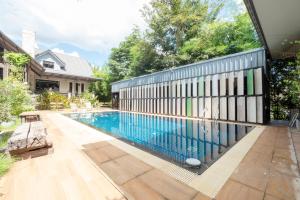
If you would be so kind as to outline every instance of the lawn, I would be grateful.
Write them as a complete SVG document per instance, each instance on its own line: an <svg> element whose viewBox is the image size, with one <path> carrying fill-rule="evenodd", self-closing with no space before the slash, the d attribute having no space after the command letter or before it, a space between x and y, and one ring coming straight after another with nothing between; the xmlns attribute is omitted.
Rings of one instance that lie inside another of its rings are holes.
<svg viewBox="0 0 300 200"><path fill-rule="evenodd" d="M7 144L7 142L10 137L12 133L20 123L20 120L16 120L15 122L8 126L0 126L1 133L0 136L0 149L4 148ZM0 177L4 175L9 169L15 161L16 159L13 157L4 153L0 153Z"/></svg>

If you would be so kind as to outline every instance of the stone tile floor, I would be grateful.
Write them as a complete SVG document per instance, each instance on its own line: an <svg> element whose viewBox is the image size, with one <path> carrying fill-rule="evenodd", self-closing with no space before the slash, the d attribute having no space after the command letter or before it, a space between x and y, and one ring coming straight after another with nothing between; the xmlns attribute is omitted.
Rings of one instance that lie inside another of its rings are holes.
<svg viewBox="0 0 300 200"><path fill-rule="evenodd" d="M300 136L299 132L290 134L287 127L277 127L273 126L267 128L253 146L240 164L218 194L216 199L271 199L275 200L284 199L300 199L300 178L299 174Z"/></svg>
<svg viewBox="0 0 300 200"><path fill-rule="evenodd" d="M216 196L216 199L221 200L243 199L256 200L271 199L275 200L284 199L300 199L300 186L299 165L298 161L300 153L300 134L294 133L290 134L287 127L273 127L266 128L231 176ZM132 156L125 153L121 150L106 142L90 143L84 146L86 154L116 183L124 190L126 196L135 199L211 199L186 185L155 169Z"/></svg>

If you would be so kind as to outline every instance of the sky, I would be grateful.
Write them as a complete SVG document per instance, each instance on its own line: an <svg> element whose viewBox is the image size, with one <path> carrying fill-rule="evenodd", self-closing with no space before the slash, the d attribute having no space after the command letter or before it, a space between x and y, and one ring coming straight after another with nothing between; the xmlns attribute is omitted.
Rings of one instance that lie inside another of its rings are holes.
<svg viewBox="0 0 300 200"><path fill-rule="evenodd" d="M129 35L135 25L139 26L141 30L145 30L147 26L140 12L144 5L149 4L150 0L0 0L0 30L3 32L15 42L20 45L22 32L23 29L31 30L35 32L38 46L41 50L51 49L55 51L85 58L89 62L98 66L104 65L107 61L111 48L118 46L119 42ZM225 7L218 18L225 20L231 20L233 15L231 14L244 9L242 4L242 0L225 0Z"/></svg>

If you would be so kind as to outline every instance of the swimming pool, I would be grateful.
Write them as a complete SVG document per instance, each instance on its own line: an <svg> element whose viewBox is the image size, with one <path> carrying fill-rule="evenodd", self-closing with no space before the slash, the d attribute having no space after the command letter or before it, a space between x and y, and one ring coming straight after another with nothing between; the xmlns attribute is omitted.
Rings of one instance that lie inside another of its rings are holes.
<svg viewBox="0 0 300 200"><path fill-rule="evenodd" d="M88 113L86 114L75 113L66 115L73 119L98 129L108 134L125 141L135 146L190 170L195 171L195 169L188 168L185 164L186 158L195 158L200 160L203 164L201 168L197 170L198 173L203 171L220 157L225 152L247 134L254 127L237 124L187 119L149 115L135 113L111 111L113 112Z"/></svg>

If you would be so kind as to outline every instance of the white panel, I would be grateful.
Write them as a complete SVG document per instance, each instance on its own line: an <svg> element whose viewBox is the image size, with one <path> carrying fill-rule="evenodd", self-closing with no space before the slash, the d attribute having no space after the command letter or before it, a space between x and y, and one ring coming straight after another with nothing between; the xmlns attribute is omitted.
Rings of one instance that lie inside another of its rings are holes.
<svg viewBox="0 0 300 200"><path fill-rule="evenodd" d="M175 97L176 93L176 81L173 81L172 84L172 97Z"/></svg>
<svg viewBox="0 0 300 200"><path fill-rule="evenodd" d="M164 114L168 114L168 110L167 107L168 109L168 104L167 99L164 99Z"/></svg>
<svg viewBox="0 0 300 200"><path fill-rule="evenodd" d="M212 118L217 119L219 119L219 99L218 97L214 97L213 99L212 97Z"/></svg>
<svg viewBox="0 0 300 200"><path fill-rule="evenodd" d="M198 105L198 100L195 96L192 100L192 113L193 117L197 117Z"/></svg>
<svg viewBox="0 0 300 200"><path fill-rule="evenodd" d="M216 75L213 75L212 78L212 96L218 96L218 81L219 77L217 73Z"/></svg>
<svg viewBox="0 0 300 200"><path fill-rule="evenodd" d="M172 99L172 108L173 106L172 110L172 114L175 115L176 115L176 99L174 99L176 98Z"/></svg>
<svg viewBox="0 0 300 200"><path fill-rule="evenodd" d="M245 97L238 97L237 100L237 120L240 121L245 121Z"/></svg>
<svg viewBox="0 0 300 200"><path fill-rule="evenodd" d="M155 83L153 87L154 87L153 97L156 98L156 97L157 83L156 85Z"/></svg>
<svg viewBox="0 0 300 200"><path fill-rule="evenodd" d="M182 98L182 104L181 102L182 111L181 115L184 116L186 116L186 99L184 98Z"/></svg>
<svg viewBox="0 0 300 200"><path fill-rule="evenodd" d="M247 121L250 122L255 123L256 121L256 97L247 97Z"/></svg>
<svg viewBox="0 0 300 200"><path fill-rule="evenodd" d="M153 113L153 99L150 99L150 111L148 112Z"/></svg>
<svg viewBox="0 0 300 200"><path fill-rule="evenodd" d="M205 96L211 96L210 87L211 89L210 79L211 81L211 76L206 76L205 81Z"/></svg>
<svg viewBox="0 0 300 200"><path fill-rule="evenodd" d="M187 96L190 97L191 97L191 89L192 81L193 80L189 79L187 81L187 88L188 92L187 90Z"/></svg>
<svg viewBox="0 0 300 200"><path fill-rule="evenodd" d="M220 119L225 120L227 120L227 98L225 97L221 97L220 100Z"/></svg>
<svg viewBox="0 0 300 200"><path fill-rule="evenodd" d="M177 101L177 115L180 116L181 114L181 99L178 98Z"/></svg>
<svg viewBox="0 0 300 200"><path fill-rule="evenodd" d="M235 117L236 113L236 101L235 97L229 97L228 100L228 119L232 121L235 121L236 119L236 115Z"/></svg>
<svg viewBox="0 0 300 200"><path fill-rule="evenodd" d="M160 112L160 103L161 99L157 99L156 107L157 111L156 113L159 114Z"/></svg>
<svg viewBox="0 0 300 200"><path fill-rule="evenodd" d="M160 104L160 113L163 114L164 112L164 99L161 99Z"/></svg>
<svg viewBox="0 0 300 200"><path fill-rule="evenodd" d="M154 99L153 102L153 113L157 113L157 107L156 109L157 104L156 103L156 99Z"/></svg>
<svg viewBox="0 0 300 200"><path fill-rule="evenodd" d="M225 96L226 94L226 74L224 73L225 74L221 74L220 77L220 96Z"/></svg>
<svg viewBox="0 0 300 200"><path fill-rule="evenodd" d="M206 99L205 97L205 118L209 118L210 120L211 116L211 97L207 97Z"/></svg>
<svg viewBox="0 0 300 200"><path fill-rule="evenodd" d="M180 87L180 81L177 81L177 97L181 97L180 94L180 89L181 85Z"/></svg>
<svg viewBox="0 0 300 200"><path fill-rule="evenodd" d="M263 97L257 97L257 109L256 107L257 111L256 110L257 117L257 123L263 123Z"/></svg>
<svg viewBox="0 0 300 200"><path fill-rule="evenodd" d="M169 109L168 114L171 115L172 115L172 99L168 99L168 103Z"/></svg>
<svg viewBox="0 0 300 200"><path fill-rule="evenodd" d="M163 94L164 90L164 84L162 83L160 83L160 98L163 98L164 96L164 92Z"/></svg>
<svg viewBox="0 0 300 200"><path fill-rule="evenodd" d="M198 105L198 116L202 118L203 116L204 118L204 108L203 104L204 106L203 98L199 98L198 101L199 102Z"/></svg>
<svg viewBox="0 0 300 200"><path fill-rule="evenodd" d="M167 89L168 85L167 81L165 84L164 82L164 90L165 88L164 93L164 97L167 98L168 94L168 90Z"/></svg>
<svg viewBox="0 0 300 200"><path fill-rule="evenodd" d="M192 81L193 87L193 92L192 96L194 97L197 96L197 78L193 78L193 83Z"/></svg>
<svg viewBox="0 0 300 200"><path fill-rule="evenodd" d="M237 94L240 95L244 95L244 71L239 71L237 74L237 91L238 89Z"/></svg>
<svg viewBox="0 0 300 200"><path fill-rule="evenodd" d="M147 99L147 112L150 113L151 112L150 109L150 99Z"/></svg>
<svg viewBox="0 0 300 200"><path fill-rule="evenodd" d="M235 77L234 72L230 72L232 73L229 73L228 81L228 85L229 95L234 95L234 79Z"/></svg>
<svg viewBox="0 0 300 200"><path fill-rule="evenodd" d="M262 89L263 87L262 74L262 70L260 67L259 69L255 69L254 72L254 77L255 81L254 79L255 83L254 81L255 89L255 94L261 94L263 93Z"/></svg>
<svg viewBox="0 0 300 200"><path fill-rule="evenodd" d="M185 97L186 95L186 80L182 80L181 83L182 93L182 97Z"/></svg>

